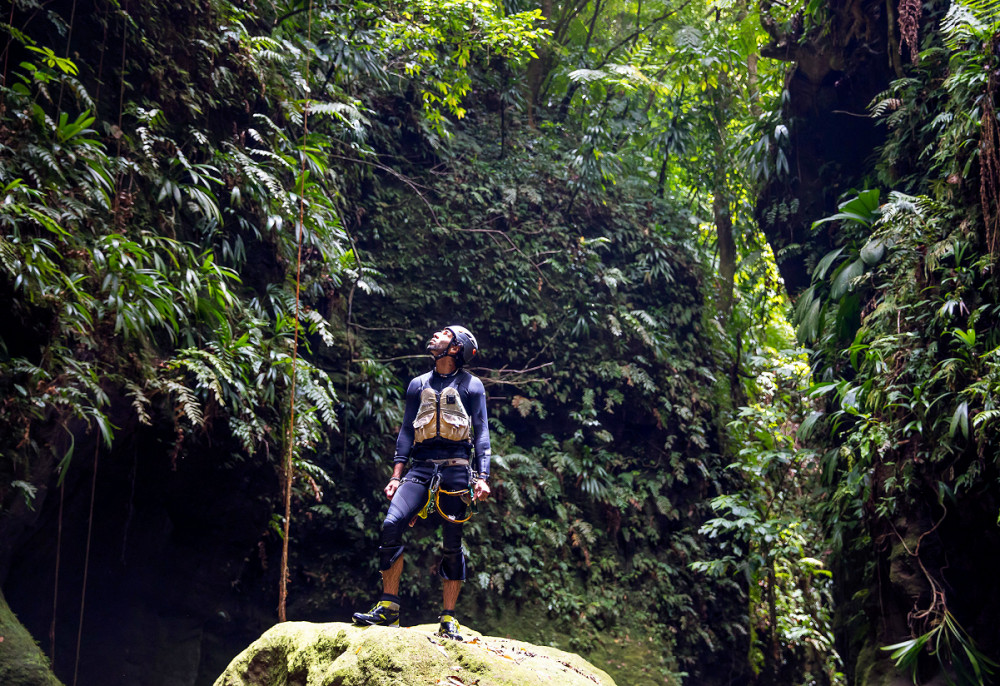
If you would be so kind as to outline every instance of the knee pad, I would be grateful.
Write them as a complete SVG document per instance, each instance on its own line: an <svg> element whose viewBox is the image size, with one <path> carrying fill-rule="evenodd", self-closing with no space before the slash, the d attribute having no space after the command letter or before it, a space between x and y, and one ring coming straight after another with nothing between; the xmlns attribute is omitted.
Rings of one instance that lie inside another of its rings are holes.
<svg viewBox="0 0 1000 686"><path fill-rule="evenodd" d="M441 561L439 565L439 576L446 580L453 580L464 581L466 578L466 558L463 549L445 549L442 555Z"/></svg>
<svg viewBox="0 0 1000 686"><path fill-rule="evenodd" d="M395 547L401 545L404 531L407 523L400 519L392 513L389 513L384 520L381 528L380 545L383 547Z"/></svg>
<svg viewBox="0 0 1000 686"><path fill-rule="evenodd" d="M388 570L393 564L402 554L404 550L404 545L398 545L396 546L380 546L379 550L380 566L380 570L383 571Z"/></svg>

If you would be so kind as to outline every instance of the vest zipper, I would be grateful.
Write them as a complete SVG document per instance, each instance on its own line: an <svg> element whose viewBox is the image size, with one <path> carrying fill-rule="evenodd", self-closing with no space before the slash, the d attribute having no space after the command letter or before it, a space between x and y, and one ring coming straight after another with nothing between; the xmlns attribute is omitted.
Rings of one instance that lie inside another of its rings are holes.
<svg viewBox="0 0 1000 686"><path fill-rule="evenodd" d="M441 418L441 393L436 391L435 390L436 396L436 437L440 438L441 436L440 430Z"/></svg>

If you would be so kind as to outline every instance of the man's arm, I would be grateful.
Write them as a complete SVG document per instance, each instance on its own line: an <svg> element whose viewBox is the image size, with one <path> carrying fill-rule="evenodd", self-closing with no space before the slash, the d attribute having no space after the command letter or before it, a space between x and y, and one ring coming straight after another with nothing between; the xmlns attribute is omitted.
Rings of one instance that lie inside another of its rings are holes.
<svg viewBox="0 0 1000 686"><path fill-rule="evenodd" d="M405 399L404 414L397 440L394 460L394 464L404 464L408 461L414 442L414 430L413 423L419 408L420 396L420 384L419 377L412 379L407 389Z"/></svg>
<svg viewBox="0 0 1000 686"><path fill-rule="evenodd" d="M393 474L384 489L384 492L387 498L391 500L401 483L401 478L405 467L405 463L395 463L394 465Z"/></svg>
<svg viewBox="0 0 1000 686"><path fill-rule="evenodd" d="M403 472L413 445L414 437L413 423L419 406L419 400L420 384L417 377L410 382L406 392L403 419L397 439L392 476L383 490L388 499L392 499L400 484Z"/></svg>
<svg viewBox="0 0 1000 686"><path fill-rule="evenodd" d="M472 381L469 386L471 404L470 415L472 420L475 458L473 464L474 468L478 473L480 478L474 486L475 495L479 499L484 499L489 496L490 492L488 481L490 474L491 448L487 413L486 406L486 394L485 389L480 379L473 377Z"/></svg>

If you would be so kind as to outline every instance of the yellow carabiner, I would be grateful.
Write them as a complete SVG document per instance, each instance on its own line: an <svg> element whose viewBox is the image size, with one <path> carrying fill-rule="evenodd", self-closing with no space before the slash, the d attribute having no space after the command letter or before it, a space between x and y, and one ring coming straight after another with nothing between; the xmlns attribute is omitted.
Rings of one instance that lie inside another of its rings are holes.
<svg viewBox="0 0 1000 686"><path fill-rule="evenodd" d="M418 514L421 518L426 519L434 510L435 496L439 491L439 487L441 478L440 473L435 472L430 481L428 488L428 499L425 505Z"/></svg>
<svg viewBox="0 0 1000 686"><path fill-rule="evenodd" d="M443 512L440 506L440 497L441 493L454 496L464 494L469 492L468 489L457 491L450 491L438 490L436 493L435 504L440 515L447 521L454 523L463 523L469 520L474 515L474 511L469 505L467 508L469 513L468 516L463 519L457 519Z"/></svg>

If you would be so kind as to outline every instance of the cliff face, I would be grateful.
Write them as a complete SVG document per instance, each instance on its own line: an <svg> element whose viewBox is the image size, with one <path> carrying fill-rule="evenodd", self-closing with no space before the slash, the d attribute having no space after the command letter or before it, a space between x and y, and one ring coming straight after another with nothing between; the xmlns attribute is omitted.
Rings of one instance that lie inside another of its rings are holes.
<svg viewBox="0 0 1000 686"><path fill-rule="evenodd" d="M774 42L763 54L795 62L787 74L788 100L782 113L790 128L794 172L789 179L774 179L759 192L757 210L791 296L800 297L798 315L816 383L844 384L842 396L823 398L817 409L834 418L813 443L824 453L822 487L850 506L832 508L822 515L837 553L831 556L837 614L837 646L849 682L861 684L911 683L892 663L915 663L919 683L936 683L957 674L959 683L991 683L995 676L980 667L997 656L996 596L987 577L996 568L996 432L989 423L999 387L983 363L1000 340L995 321L978 314L996 309L995 245L989 217L992 213L992 158L996 148L988 134L995 126L996 83L978 76L995 68L995 54L981 49L996 37L995 23L979 41L959 41L964 23L946 18L951 2L886 3L852 0L823 3L811 28L785 33L769 27ZM808 305L819 311L813 293L833 293L824 274L857 266L870 235L888 235L886 255L863 279L824 302L831 316L824 334L810 339ZM846 202L863 187L879 192L871 226L840 215L810 230L810 223L834 214L837 201ZM896 206L911 200L934 208L918 231L908 225L920 212ZM918 649L890 654L881 648L913 640ZM773 208L794 199L797 212L774 213ZM952 88L970 74L974 77L963 91ZM920 651L919 646L945 646L950 639L955 647ZM849 416L855 407L866 413L860 422ZM969 132L958 126L971 111ZM964 138L961 146L950 143L958 131ZM918 27L921 53L914 56ZM958 307L944 306L952 296Z"/></svg>
<svg viewBox="0 0 1000 686"><path fill-rule="evenodd" d="M421 684L435 684L491 686L531 686L535 684L586 685L614 686L614 681L605 673L576 655L555 649L503 638L485 636L464 629L465 641L455 641L434 636L432 624L408 628L360 627L339 623L316 624L304 622L290 622L274 626L233 660L214 686L282 686L295 684L305 686L387 686Z"/></svg>

